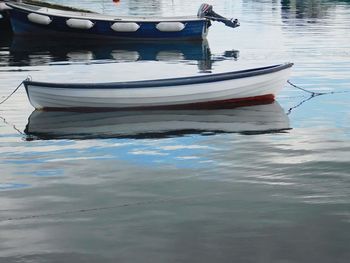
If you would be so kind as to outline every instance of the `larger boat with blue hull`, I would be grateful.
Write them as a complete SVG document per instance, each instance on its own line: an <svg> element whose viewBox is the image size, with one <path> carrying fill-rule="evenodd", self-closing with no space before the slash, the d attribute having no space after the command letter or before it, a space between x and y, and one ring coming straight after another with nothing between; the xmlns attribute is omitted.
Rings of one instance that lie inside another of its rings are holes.
<svg viewBox="0 0 350 263"><path fill-rule="evenodd" d="M196 16L166 17L119 17L94 13L59 10L57 9L20 3L7 3L10 18L13 32L18 35L42 35L54 37L65 37L117 39L155 40L163 39L172 40L185 40L202 39L206 37L211 21L219 21L232 28L239 26L237 19L227 19L215 13L210 5L202 4Z"/></svg>

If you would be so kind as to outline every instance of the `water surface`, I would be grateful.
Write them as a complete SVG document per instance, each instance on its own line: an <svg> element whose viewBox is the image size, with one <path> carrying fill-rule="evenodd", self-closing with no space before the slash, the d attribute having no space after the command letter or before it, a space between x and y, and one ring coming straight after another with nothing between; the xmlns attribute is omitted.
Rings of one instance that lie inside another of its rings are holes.
<svg viewBox="0 0 350 263"><path fill-rule="evenodd" d="M0 97L7 96L28 74L35 80L76 82L85 81L98 82L205 74L291 61L295 63L291 78L292 82L319 95L312 94L286 85L273 104L198 111L194 110L98 113L37 112L30 106L24 90L20 89L10 100L0 106L0 234L0 262L348 262L350 257L350 135L349 76L350 62L350 1L252 1L214 1L208 1L218 13L239 18L242 26L234 30L217 23L211 27L207 41L191 43L124 44L120 43L58 43L48 40L27 40L0 34ZM51 1L115 15L193 15L202 1L163 0L143 1L123 0L119 2L85 1Z"/></svg>

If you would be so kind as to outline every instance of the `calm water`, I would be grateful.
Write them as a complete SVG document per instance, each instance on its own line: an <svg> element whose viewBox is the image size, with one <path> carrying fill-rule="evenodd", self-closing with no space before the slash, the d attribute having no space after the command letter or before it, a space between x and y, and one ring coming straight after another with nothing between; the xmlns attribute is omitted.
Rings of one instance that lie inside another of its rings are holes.
<svg viewBox="0 0 350 263"><path fill-rule="evenodd" d="M22 88L0 108L0 262L295 262L349 262L350 258L350 44L350 1L306 1L214 1L209 1L218 13L239 18L242 26L235 31L215 23L211 28L207 42L177 44L133 44L59 43L18 39L0 33L0 97L6 96L29 74L34 80L59 81L113 81L164 76L204 74L290 61L295 63L290 81L310 91L327 94L315 96L287 85L279 95L276 103L242 108L205 111L131 111L108 113L33 112ZM118 4L107 1L55 1L110 14L137 15L170 15L195 14L202 1L168 0L137 1L123 0Z"/></svg>

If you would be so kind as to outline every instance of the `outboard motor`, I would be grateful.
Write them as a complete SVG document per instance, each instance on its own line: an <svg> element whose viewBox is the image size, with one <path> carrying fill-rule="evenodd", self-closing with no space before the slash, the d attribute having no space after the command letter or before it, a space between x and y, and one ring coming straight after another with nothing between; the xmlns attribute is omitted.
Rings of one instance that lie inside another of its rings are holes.
<svg viewBox="0 0 350 263"><path fill-rule="evenodd" d="M234 18L229 19L222 16L218 14L213 11L213 6L205 3L203 3L200 7L197 14L197 17L201 18L205 18L210 20L212 21L216 21L224 23L226 26L234 28L240 26L240 25L237 19L232 19Z"/></svg>

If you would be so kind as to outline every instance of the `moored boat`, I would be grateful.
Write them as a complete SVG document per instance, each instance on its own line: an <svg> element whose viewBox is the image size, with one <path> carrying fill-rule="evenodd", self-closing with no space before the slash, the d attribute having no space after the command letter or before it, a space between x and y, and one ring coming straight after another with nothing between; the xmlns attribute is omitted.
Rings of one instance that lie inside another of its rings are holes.
<svg viewBox="0 0 350 263"><path fill-rule="evenodd" d="M227 108L196 110L129 110L98 112L43 111L34 110L29 118L25 131L28 140L65 139L89 139L112 138L131 138L135 139L144 138L163 138L177 136L182 136L188 134L200 134L211 135L221 133L259 134L284 131L290 129L289 119L277 101L272 103L255 105L233 108Z"/></svg>
<svg viewBox="0 0 350 263"><path fill-rule="evenodd" d="M289 76L292 63L287 63L271 66L223 73L177 78L134 81L105 83L60 83L38 82L30 80L23 81L30 102L35 109L73 109L77 110L102 109L135 108L176 108L191 107L196 108L249 101L273 101L276 95L286 82Z"/></svg>
<svg viewBox="0 0 350 263"><path fill-rule="evenodd" d="M202 4L199 10L197 16L163 17L119 17L94 13L70 11L56 9L20 3L6 3L10 8L9 13L13 32L18 35L42 35L50 37L86 38L150 40L169 39L187 40L202 39L206 37L211 21L219 21L230 27L236 27L240 25L236 19L227 19L215 13L210 5Z"/></svg>

